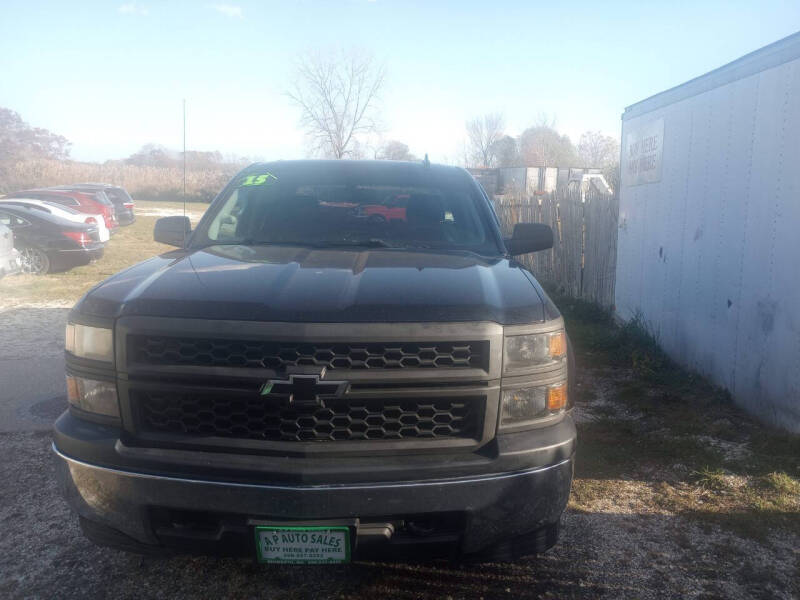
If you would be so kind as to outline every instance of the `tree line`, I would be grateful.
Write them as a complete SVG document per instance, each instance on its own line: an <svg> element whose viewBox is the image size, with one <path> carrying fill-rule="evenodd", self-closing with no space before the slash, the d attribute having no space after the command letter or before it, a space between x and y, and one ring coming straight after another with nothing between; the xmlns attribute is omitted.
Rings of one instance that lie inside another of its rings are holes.
<svg viewBox="0 0 800 600"><path fill-rule="evenodd" d="M339 50L325 53L317 51L300 57L295 67L293 82L285 97L299 109L299 124L305 133L310 155L334 158L363 158L397 160L417 160L406 143L395 139L386 139L380 113L381 97L386 81L386 68L367 52ZM614 182L619 159L619 144L616 139L596 131L586 131L575 146L569 137L558 132L554 120L540 116L536 122L516 136L507 133L503 113L493 112L468 120L465 124L464 166L481 167L537 166L594 167L603 168ZM31 159L68 159L71 144L66 138L45 129L29 126L16 112L0 107L0 168L9 162ZM245 157L223 156L220 152L175 152L156 144L148 144L124 159L107 163L159 168L181 168L185 158L188 170L230 170L249 162Z"/></svg>
<svg viewBox="0 0 800 600"><path fill-rule="evenodd" d="M553 120L540 116L538 122L524 130L518 137L506 134L503 114L495 112L474 118L466 122L467 146L465 162L471 166L482 167L547 166L607 168L619 162L619 142L613 137L604 135L598 131L588 131L582 134L576 147L568 136L558 133Z"/></svg>
<svg viewBox="0 0 800 600"><path fill-rule="evenodd" d="M307 136L310 152L315 155L333 158L384 158L398 160L415 160L405 143L397 140L376 143L375 139L381 140L380 98L386 79L386 68L365 52L340 51L327 53L315 52L299 58L292 89L286 95L300 111L300 124ZM466 122L465 166L481 167L537 166L596 167L608 172L613 181L619 160L619 144L617 140L598 131L585 131L576 147L569 137L558 132L554 121L541 116L536 123L517 136L507 134L503 114L496 112L476 117Z"/></svg>

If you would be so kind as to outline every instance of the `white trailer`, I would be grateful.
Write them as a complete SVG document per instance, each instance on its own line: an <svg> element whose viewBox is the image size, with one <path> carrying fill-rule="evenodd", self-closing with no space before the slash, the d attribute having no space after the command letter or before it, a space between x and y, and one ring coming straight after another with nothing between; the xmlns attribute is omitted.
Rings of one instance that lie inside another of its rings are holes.
<svg viewBox="0 0 800 600"><path fill-rule="evenodd" d="M758 50L716 70L626 108L622 118L621 180L615 301L617 313L624 320L639 314L658 337L663 348L678 362L705 375L730 391L736 403L772 424L800 433L800 32Z"/></svg>

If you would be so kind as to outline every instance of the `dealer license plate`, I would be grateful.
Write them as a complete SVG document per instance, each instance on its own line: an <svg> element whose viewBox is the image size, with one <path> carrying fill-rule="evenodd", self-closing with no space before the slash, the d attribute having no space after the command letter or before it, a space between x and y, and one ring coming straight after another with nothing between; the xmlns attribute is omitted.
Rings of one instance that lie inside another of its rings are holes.
<svg viewBox="0 0 800 600"><path fill-rule="evenodd" d="M350 529L346 527L311 526L301 527L255 526L255 535L258 561L265 563L301 564L324 564L345 563L350 561Z"/></svg>

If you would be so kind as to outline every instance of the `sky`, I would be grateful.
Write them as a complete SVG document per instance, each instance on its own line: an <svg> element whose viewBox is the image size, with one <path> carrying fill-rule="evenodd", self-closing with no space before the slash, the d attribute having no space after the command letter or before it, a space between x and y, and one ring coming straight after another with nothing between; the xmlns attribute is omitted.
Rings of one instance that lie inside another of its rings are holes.
<svg viewBox="0 0 800 600"><path fill-rule="evenodd" d="M311 51L354 48L371 53L386 66L387 78L380 105L385 138L402 140L417 155L429 154L433 162L458 163L464 159L465 120L487 112L502 112L508 134L516 135L545 115L555 119L557 128L576 142L583 131L595 129L618 138L623 108L800 30L800 0L627 2L587 2L387 0L135 1L71 1L1 0L0 5L0 106L15 110L29 123L66 136L73 144L71 156L78 160L100 161L126 157L148 142L179 150L182 144L182 99L187 103L187 148L194 150L211 150L268 160L305 157L308 150L297 111L287 97L298 56Z"/></svg>

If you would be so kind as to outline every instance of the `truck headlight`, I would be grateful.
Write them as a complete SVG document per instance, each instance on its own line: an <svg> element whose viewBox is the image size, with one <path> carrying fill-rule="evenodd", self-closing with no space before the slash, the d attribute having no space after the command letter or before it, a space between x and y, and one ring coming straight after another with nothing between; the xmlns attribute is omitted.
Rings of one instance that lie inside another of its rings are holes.
<svg viewBox="0 0 800 600"><path fill-rule="evenodd" d="M94 327L69 322L66 327L65 344L66 351L80 358L109 362L113 362L113 333L111 329Z"/></svg>
<svg viewBox="0 0 800 600"><path fill-rule="evenodd" d="M85 412L116 418L120 416L116 385L114 383L67 375L67 399L71 405Z"/></svg>
<svg viewBox="0 0 800 600"><path fill-rule="evenodd" d="M544 366L557 363L565 358L567 353L566 335L564 329L553 332L521 335L506 336L504 346L504 374L515 374L527 371L533 367Z"/></svg>
<svg viewBox="0 0 800 600"><path fill-rule="evenodd" d="M502 390L501 423L501 428L514 427L528 424L546 417L564 412L567 406L567 382L563 381L555 384L534 386Z"/></svg>

